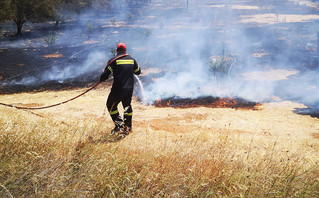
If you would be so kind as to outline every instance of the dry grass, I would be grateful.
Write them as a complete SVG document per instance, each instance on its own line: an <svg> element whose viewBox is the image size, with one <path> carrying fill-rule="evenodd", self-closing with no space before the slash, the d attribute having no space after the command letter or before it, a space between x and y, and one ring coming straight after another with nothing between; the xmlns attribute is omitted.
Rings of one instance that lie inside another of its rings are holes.
<svg viewBox="0 0 319 198"><path fill-rule="evenodd" d="M108 115L104 115L104 104L108 89L100 87L84 96L67 104L51 109L36 111L41 117L28 112L0 106L0 197L154 197L319 197L319 141L312 136L319 128L319 119L293 114L291 108L299 105L288 102L277 104L265 104L262 111L242 111L230 109L218 109L198 108L188 109L156 108L142 105L134 100L134 132L121 141L114 141L107 133L113 126ZM48 92L33 94L1 95L1 102L11 103L23 101L23 104L50 104L68 99L84 90L72 90L74 91ZM172 127L174 118L179 127Z"/></svg>

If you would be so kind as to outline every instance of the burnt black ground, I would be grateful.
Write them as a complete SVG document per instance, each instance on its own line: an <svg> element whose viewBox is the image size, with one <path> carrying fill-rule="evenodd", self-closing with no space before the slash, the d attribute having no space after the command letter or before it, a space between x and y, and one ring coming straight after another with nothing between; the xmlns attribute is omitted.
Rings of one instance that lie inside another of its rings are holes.
<svg viewBox="0 0 319 198"><path fill-rule="evenodd" d="M0 54L1 65L0 70L0 76L2 76L0 91L0 94L41 91L48 90L56 90L83 87L98 80L98 74L96 71L88 74L84 77L82 76L72 79L72 78L64 80L63 83L56 81L49 81L37 84L37 83L28 85L18 84L12 85L8 83L13 80L18 81L26 77L39 75L50 68L58 65L62 67L71 64L81 64L86 58L87 52L84 51L76 56L72 57L76 52L81 51L84 47L63 47L55 48L39 47L33 48L13 48L1 49ZM45 58L44 55L55 53L63 54L63 57L59 58Z"/></svg>

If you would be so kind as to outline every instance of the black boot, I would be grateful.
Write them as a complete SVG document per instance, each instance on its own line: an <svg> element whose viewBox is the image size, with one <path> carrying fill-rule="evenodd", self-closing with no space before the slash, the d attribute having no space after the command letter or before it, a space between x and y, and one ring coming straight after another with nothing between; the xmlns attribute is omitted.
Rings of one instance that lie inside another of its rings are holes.
<svg viewBox="0 0 319 198"><path fill-rule="evenodd" d="M113 135L119 132L122 132L124 127L123 124L122 120L119 120L114 122L115 124L115 128L111 131L111 135Z"/></svg>
<svg viewBox="0 0 319 198"><path fill-rule="evenodd" d="M124 128L119 132L119 136L120 138L124 138L131 133L132 133L132 128L128 126L124 126Z"/></svg>
<svg viewBox="0 0 319 198"><path fill-rule="evenodd" d="M125 131L127 135L128 134L132 132L132 115L128 114L130 115L124 115L124 133Z"/></svg>

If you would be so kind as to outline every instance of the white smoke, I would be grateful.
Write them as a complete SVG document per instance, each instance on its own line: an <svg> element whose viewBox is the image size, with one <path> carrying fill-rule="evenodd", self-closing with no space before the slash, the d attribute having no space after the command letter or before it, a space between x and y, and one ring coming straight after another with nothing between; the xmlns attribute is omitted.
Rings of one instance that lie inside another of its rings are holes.
<svg viewBox="0 0 319 198"><path fill-rule="evenodd" d="M316 65L319 61L317 50L306 50L310 48L318 48L318 25L312 20L290 23L294 16L286 14L288 8L286 3L300 11L296 16L313 14L313 8L304 7L289 1L276 2L262 1L237 2L204 0L200 1L188 1L189 5L183 0L168 1L158 0L152 0L151 3L139 6L128 4L124 1L114 1L111 12L107 10L99 15L89 12L79 17L80 26L68 28L57 35L57 45L86 47L82 42L88 40L87 29L88 22L92 22L93 30L91 39L98 41L99 51L92 48L92 52L86 54L82 62L65 66L57 64L38 75L26 77L19 81L11 81L11 83L22 84L31 84L37 82L51 80L62 82L66 79L78 77L104 68L106 61L111 56L108 52L111 48L115 48L115 43L120 41L127 43L128 51L137 61L143 70L153 66L162 71L158 76L149 75L139 78L144 84L145 98L149 104L156 100L172 97L193 98L204 96L222 96L239 97L250 100L265 101L270 100L274 95L284 99L296 99L303 102L312 104L319 100L319 87L317 77L319 73ZM232 56L236 61L228 74L216 79L214 75L209 69L208 59L212 56ZM268 16L276 16L273 12L278 13L278 20L273 23L265 24L252 23L248 24L240 23L244 19L255 21L260 19L252 16L260 14ZM286 70L287 74L277 78L273 77L278 71ZM305 64L309 58L313 58L312 68ZM304 54L306 60L301 60Z"/></svg>
<svg viewBox="0 0 319 198"><path fill-rule="evenodd" d="M105 54L101 52L97 51L95 51L88 54L87 59L82 63L84 64L76 65L70 65L63 68L58 68L54 67L47 71L42 75L43 79L42 80L46 79L51 81L55 80L56 81L63 80L69 78L75 78L79 76L84 75L93 71L99 70L101 68L101 64L99 63L105 63L106 59Z"/></svg>
<svg viewBox="0 0 319 198"><path fill-rule="evenodd" d="M149 82L145 87L146 97L150 103L155 100L172 97L193 98L201 96L224 96L239 97L254 101L270 101L275 95L285 99L293 99L312 104L319 100L317 76L319 71L312 70L303 74L304 70L301 59L292 60L295 54L300 56L298 49L295 44L300 45L300 53L311 53L303 49L311 43L317 44L317 38L302 39L301 34L309 35L316 27L310 23L298 30L294 29L297 24L291 23L284 23L277 25L270 25L250 27L246 24L230 24L229 18L239 15L236 9L224 2L212 3L199 1L190 5L189 9L181 8L179 13L174 9L159 13L153 12L145 15L153 15L156 20L151 25L153 32L148 44L156 49L152 59L159 64L164 74L157 79ZM234 56L237 61L229 76L217 80L209 70L208 59L214 55ZM248 78L242 74L260 72L260 79ZM287 73L275 79L271 76L283 70ZM258 54L269 58L258 59ZM284 4L277 10L285 10ZM308 7L302 12L306 14ZM292 26L294 31L289 30ZM296 69L299 72L293 73Z"/></svg>
<svg viewBox="0 0 319 198"><path fill-rule="evenodd" d="M11 85L26 85L24 86L32 85L40 83L38 82L45 83L51 81L56 81L62 84L65 80L70 79L74 79L80 76L92 73L94 71L100 70L103 64L107 61L106 58L105 54L99 51L94 51L90 53L89 53L86 59L83 63L77 65L73 64L67 65L63 67L62 65L58 65L50 67L49 69L38 75L34 76L30 76L24 77L20 80L13 80L6 84Z"/></svg>

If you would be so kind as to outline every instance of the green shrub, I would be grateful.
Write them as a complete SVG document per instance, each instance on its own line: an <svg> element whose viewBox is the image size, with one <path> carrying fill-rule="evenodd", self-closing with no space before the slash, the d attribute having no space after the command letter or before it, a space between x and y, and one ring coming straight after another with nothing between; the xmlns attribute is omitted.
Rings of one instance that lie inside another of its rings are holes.
<svg viewBox="0 0 319 198"><path fill-rule="evenodd" d="M47 44L48 47L52 48L56 41L57 37L58 36L54 33L50 33L49 35L44 38L43 37L43 41Z"/></svg>
<svg viewBox="0 0 319 198"><path fill-rule="evenodd" d="M224 56L211 56L209 62L209 70L215 74L228 74L230 70L233 63L234 63L234 59L232 57Z"/></svg>

